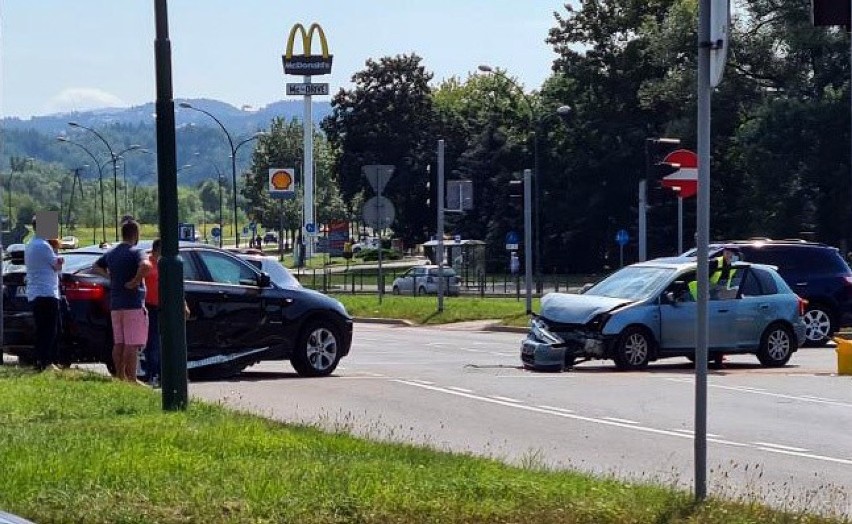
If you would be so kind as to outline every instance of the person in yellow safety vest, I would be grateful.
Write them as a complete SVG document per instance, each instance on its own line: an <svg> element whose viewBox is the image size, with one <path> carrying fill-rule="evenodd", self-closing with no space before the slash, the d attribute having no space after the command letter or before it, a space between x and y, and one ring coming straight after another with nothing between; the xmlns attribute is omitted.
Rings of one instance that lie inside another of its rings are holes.
<svg viewBox="0 0 852 524"><path fill-rule="evenodd" d="M730 289L737 270L732 267L732 264L738 261L738 254L732 249L728 248L724 248L721 256L717 257L713 262L715 266L712 270L710 277L711 290ZM697 300L697 279L688 283L690 294L693 300ZM713 298L716 293L711 293L711 299Z"/></svg>

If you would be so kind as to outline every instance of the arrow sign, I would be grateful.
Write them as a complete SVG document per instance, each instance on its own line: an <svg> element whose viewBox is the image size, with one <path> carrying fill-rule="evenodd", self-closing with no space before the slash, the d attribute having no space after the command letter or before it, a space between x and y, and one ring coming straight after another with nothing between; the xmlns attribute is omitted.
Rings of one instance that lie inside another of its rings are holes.
<svg viewBox="0 0 852 524"><path fill-rule="evenodd" d="M391 165L367 165L362 167L362 172L377 195L381 195L388 182L393 174L395 167Z"/></svg>
<svg viewBox="0 0 852 524"><path fill-rule="evenodd" d="M698 165L698 157L694 152L684 149L679 149L670 153L664 158L663 162L680 168L677 171L663 178L661 181L662 186L678 192L680 197L687 198L697 195Z"/></svg>

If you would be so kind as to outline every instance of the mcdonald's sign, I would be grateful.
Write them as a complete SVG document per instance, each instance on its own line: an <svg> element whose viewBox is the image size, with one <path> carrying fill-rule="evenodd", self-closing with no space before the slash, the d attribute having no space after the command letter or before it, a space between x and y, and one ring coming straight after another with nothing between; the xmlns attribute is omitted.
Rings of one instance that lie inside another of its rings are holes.
<svg viewBox="0 0 852 524"><path fill-rule="evenodd" d="M331 70L333 57L329 52L325 33L319 24L315 23L311 24L307 32L302 24L296 23L290 31L285 54L282 57L285 74L299 75L304 76L330 74ZM318 34L322 53L318 55L311 55L313 37L315 32ZM302 44L302 55L293 54L293 50L296 39L297 33L301 36Z"/></svg>

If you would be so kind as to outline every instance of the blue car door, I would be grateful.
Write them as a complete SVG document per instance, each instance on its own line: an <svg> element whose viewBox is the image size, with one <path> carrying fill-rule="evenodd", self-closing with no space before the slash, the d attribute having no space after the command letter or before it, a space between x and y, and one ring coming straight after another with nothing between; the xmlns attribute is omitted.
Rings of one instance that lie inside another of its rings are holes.
<svg viewBox="0 0 852 524"><path fill-rule="evenodd" d="M660 348L662 352L685 349L694 350L696 346L696 322L697 314L695 278L695 273L691 272L682 276L681 281L685 282L690 290L679 295L674 303L662 301L660 306L661 326ZM715 291L711 285L711 295L708 304L709 330L708 336L710 348L719 348L732 347L736 337L733 333L738 305L736 298L736 288L722 290L717 286ZM739 282L738 278L731 284L736 287Z"/></svg>
<svg viewBox="0 0 852 524"><path fill-rule="evenodd" d="M740 296L735 333L737 337L736 344L738 348L751 349L758 347L764 330L778 315L778 301L777 287L773 278L766 270L759 268L751 268L745 273L740 289Z"/></svg>

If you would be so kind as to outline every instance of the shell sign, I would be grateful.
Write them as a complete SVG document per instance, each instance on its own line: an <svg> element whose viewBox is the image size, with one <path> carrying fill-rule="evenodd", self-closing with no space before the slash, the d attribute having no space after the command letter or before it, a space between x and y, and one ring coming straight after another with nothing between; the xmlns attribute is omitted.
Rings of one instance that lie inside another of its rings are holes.
<svg viewBox="0 0 852 524"><path fill-rule="evenodd" d="M274 198L289 199L295 198L295 168L270 168L268 176L270 197Z"/></svg>

